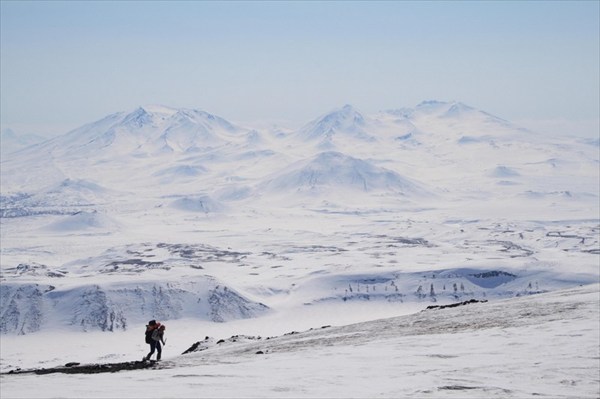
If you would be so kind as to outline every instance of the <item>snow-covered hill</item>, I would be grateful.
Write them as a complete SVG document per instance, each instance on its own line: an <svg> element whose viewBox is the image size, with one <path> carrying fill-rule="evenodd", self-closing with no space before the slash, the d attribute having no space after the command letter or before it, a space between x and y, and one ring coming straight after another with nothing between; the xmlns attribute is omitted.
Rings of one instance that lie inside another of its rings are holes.
<svg viewBox="0 0 600 399"><path fill-rule="evenodd" d="M330 150L335 148L338 142L351 141L373 142L377 139L368 132L372 128L373 122L364 117L361 113L352 106L347 104L341 108L333 111L310 122L299 130L296 134L297 139L301 141L306 141L315 142L320 150Z"/></svg>
<svg viewBox="0 0 600 399"><path fill-rule="evenodd" d="M336 152L329 151L320 153L309 159L300 161L291 165L271 178L267 177L267 182L260 187L261 192L278 194L282 192L296 194L300 192L320 193L339 190L343 191L350 190L356 192L385 192L407 196L426 196L431 194L419 184L403 177L391 170L376 166L369 162Z"/></svg>

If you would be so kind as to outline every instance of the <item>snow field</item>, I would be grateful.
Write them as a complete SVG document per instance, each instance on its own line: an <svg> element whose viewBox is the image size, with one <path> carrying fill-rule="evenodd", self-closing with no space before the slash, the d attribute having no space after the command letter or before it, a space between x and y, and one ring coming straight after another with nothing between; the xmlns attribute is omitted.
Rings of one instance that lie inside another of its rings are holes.
<svg viewBox="0 0 600 399"><path fill-rule="evenodd" d="M3 398L76 397L86 391L86 397L144 397L148 396L173 397L441 397L478 398L482 397L517 398L546 396L556 398L595 398L600 392L600 380L597 373L600 360L600 328L597 322L600 315L600 287L595 284L545 294L438 310L428 310L410 315L342 326L335 326L266 339L240 339L239 343L224 343L201 352L167 356L160 369L91 375L2 375ZM97 349L97 345L90 345L82 352ZM164 351L172 351L169 340Z"/></svg>

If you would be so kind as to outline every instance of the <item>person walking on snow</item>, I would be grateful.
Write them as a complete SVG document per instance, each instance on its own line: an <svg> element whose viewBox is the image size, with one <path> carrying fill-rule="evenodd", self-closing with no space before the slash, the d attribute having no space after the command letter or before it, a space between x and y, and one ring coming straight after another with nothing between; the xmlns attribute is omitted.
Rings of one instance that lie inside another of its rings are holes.
<svg viewBox="0 0 600 399"><path fill-rule="evenodd" d="M165 345L164 331L166 330L165 325L161 325L159 322L155 322L155 324L149 323L146 330L146 341L150 346L150 351L144 360L150 360L155 351L157 352L157 362L161 359L162 348L160 344Z"/></svg>

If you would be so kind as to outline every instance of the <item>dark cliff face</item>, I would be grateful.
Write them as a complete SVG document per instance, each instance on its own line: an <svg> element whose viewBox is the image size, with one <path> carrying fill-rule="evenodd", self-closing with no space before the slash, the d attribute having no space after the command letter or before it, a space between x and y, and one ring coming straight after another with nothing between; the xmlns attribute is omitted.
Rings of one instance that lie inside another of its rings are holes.
<svg viewBox="0 0 600 399"><path fill-rule="evenodd" d="M35 284L13 287L7 285L3 285L0 295L1 310L0 325L0 333L13 332L13 333L22 334L38 331L42 325L43 319L43 294L51 289L51 286L46 286Z"/></svg>
<svg viewBox="0 0 600 399"><path fill-rule="evenodd" d="M196 281L201 288L170 282L162 284L155 283L122 285L118 287L95 285L64 289L34 284L3 284L1 296L0 333L9 333L24 334L36 332L48 325L68 327L82 331L106 331L127 330L131 325L144 323L146 319L157 318L161 320L177 319L181 317L192 317L219 322L258 316L267 311L269 307L248 300L230 288L217 285L215 281L210 280L202 282Z"/></svg>
<svg viewBox="0 0 600 399"><path fill-rule="evenodd" d="M217 322L222 322L233 319L240 318L251 318L268 310L267 306L261 303L251 302L226 287L217 286L211 291L208 300L210 307L210 320Z"/></svg>

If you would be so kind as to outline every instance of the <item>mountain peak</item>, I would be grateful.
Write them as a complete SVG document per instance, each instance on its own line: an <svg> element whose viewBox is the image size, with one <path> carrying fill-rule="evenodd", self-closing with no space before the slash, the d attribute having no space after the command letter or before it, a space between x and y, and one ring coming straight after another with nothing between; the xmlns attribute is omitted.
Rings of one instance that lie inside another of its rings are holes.
<svg viewBox="0 0 600 399"><path fill-rule="evenodd" d="M143 107L139 107L130 113L125 115L121 122L122 125L129 127L134 127L139 128L152 123L152 117L151 113L147 112Z"/></svg>
<svg viewBox="0 0 600 399"><path fill-rule="evenodd" d="M361 113L353 106L350 104L346 104L340 108L329 113L331 114L352 115L358 115L362 117Z"/></svg>
<svg viewBox="0 0 600 399"><path fill-rule="evenodd" d="M301 129L300 134L304 139L313 139L320 138L330 140L335 135L339 133L353 135L357 135L363 138L367 136L363 129L366 124L366 121L362 114L351 105L347 104L340 108L336 109L327 114L320 117L307 124Z"/></svg>
<svg viewBox="0 0 600 399"><path fill-rule="evenodd" d="M351 190L355 192L386 191L393 193L405 195L424 195L428 193L421 184L408 179L391 170L376 166L368 161L350 156L336 151L326 151L304 160L297 162L264 183L268 190L278 192L308 192L344 189Z"/></svg>
<svg viewBox="0 0 600 399"><path fill-rule="evenodd" d="M416 110L428 114L435 114L443 118L458 118L465 115L479 113L483 113L481 111L458 101L452 101L446 102L435 100L429 100L422 102L416 106Z"/></svg>
<svg viewBox="0 0 600 399"><path fill-rule="evenodd" d="M420 108L430 108L443 106L448 104L448 102L441 101L437 100L425 100L420 103L415 107Z"/></svg>
<svg viewBox="0 0 600 399"><path fill-rule="evenodd" d="M149 114L162 116L169 117L177 113L178 111L177 109L157 104L148 104L150 105L145 105L138 108Z"/></svg>
<svg viewBox="0 0 600 399"><path fill-rule="evenodd" d="M446 112L452 106L457 103L453 101L449 102L436 100L426 100L418 104L415 108L415 110L424 113L429 113L433 114L442 113Z"/></svg>

